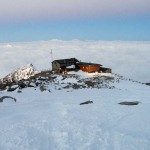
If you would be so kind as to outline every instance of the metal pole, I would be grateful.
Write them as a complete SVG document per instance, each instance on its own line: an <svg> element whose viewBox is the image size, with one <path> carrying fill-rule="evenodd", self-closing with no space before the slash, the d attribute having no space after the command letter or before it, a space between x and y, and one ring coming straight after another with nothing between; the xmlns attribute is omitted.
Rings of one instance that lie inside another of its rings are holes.
<svg viewBox="0 0 150 150"><path fill-rule="evenodd" d="M51 57L53 63L53 57L52 48L51 50Z"/></svg>

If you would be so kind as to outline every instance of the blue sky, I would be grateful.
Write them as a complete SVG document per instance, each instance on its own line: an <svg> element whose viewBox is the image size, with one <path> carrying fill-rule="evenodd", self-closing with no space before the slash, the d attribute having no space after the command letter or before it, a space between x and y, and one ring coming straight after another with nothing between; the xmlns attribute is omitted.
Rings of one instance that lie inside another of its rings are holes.
<svg viewBox="0 0 150 150"><path fill-rule="evenodd" d="M127 1L119 0L91 0L87 1L83 0L62 0L61 2L58 0L44 0L46 1L38 0L27 1L21 0L22 1L16 0L12 1L10 0L6 0L3 2L0 0L0 42L32 41L39 40L48 40L53 39L70 40L74 39L89 40L123 40L142 41L146 41L150 40L150 4L149 0L125 0Z"/></svg>

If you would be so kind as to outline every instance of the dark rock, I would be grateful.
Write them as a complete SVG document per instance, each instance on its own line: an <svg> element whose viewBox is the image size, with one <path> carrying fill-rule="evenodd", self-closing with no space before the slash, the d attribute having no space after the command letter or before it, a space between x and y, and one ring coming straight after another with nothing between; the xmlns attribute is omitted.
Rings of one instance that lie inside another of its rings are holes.
<svg viewBox="0 0 150 150"><path fill-rule="evenodd" d="M137 105L141 102L137 101L129 101L131 102L127 101L123 101L125 102L121 102L117 104L124 105Z"/></svg>
<svg viewBox="0 0 150 150"><path fill-rule="evenodd" d="M17 93L22 93L22 91L20 90L18 90Z"/></svg>
<svg viewBox="0 0 150 150"><path fill-rule="evenodd" d="M145 83L146 85L150 86L150 83Z"/></svg>
<svg viewBox="0 0 150 150"><path fill-rule="evenodd" d="M7 98L13 99L16 103L16 99L12 97L8 96L4 96L0 98L0 102L4 102L2 101Z"/></svg>
<svg viewBox="0 0 150 150"><path fill-rule="evenodd" d="M45 86L43 85L41 85L40 88L41 92L46 91L47 90Z"/></svg>
<svg viewBox="0 0 150 150"><path fill-rule="evenodd" d="M19 81L18 84L19 88L21 88L21 89L26 87L27 86L23 81Z"/></svg>
<svg viewBox="0 0 150 150"><path fill-rule="evenodd" d="M37 86L41 84L39 82L35 82L36 87Z"/></svg>
<svg viewBox="0 0 150 150"><path fill-rule="evenodd" d="M15 91L18 87L13 88L11 87L10 87L6 90L9 92Z"/></svg>
<svg viewBox="0 0 150 150"><path fill-rule="evenodd" d="M74 89L80 89L81 87L81 86L75 83L72 85L73 90Z"/></svg>
<svg viewBox="0 0 150 150"><path fill-rule="evenodd" d="M0 91L6 90L8 85L9 84L0 84Z"/></svg>
<svg viewBox="0 0 150 150"><path fill-rule="evenodd" d="M89 87L94 87L95 83L91 81L85 81L85 84Z"/></svg>
<svg viewBox="0 0 150 150"><path fill-rule="evenodd" d="M29 84L28 87L36 87L33 85Z"/></svg>
<svg viewBox="0 0 150 150"><path fill-rule="evenodd" d="M93 101L89 101L91 100L80 103L80 105L89 104L93 103Z"/></svg>
<svg viewBox="0 0 150 150"><path fill-rule="evenodd" d="M82 80L79 80L76 82L81 83L82 83Z"/></svg>
<svg viewBox="0 0 150 150"><path fill-rule="evenodd" d="M68 85L62 88L66 89L69 89L70 87L70 85Z"/></svg>
<svg viewBox="0 0 150 150"><path fill-rule="evenodd" d="M39 79L37 80L44 81L47 79L45 78L40 77L41 78L37 78Z"/></svg>
<svg viewBox="0 0 150 150"><path fill-rule="evenodd" d="M82 88L86 88L86 86L85 85L81 85Z"/></svg>

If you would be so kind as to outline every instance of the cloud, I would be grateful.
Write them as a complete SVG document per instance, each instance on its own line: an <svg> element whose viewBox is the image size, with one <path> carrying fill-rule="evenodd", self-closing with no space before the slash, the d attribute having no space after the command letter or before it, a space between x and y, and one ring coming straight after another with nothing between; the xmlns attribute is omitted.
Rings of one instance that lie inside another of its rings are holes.
<svg viewBox="0 0 150 150"><path fill-rule="evenodd" d="M52 48L53 54L54 59L60 59L74 57L78 59L83 61L100 63L106 67L112 68L113 72L139 81L146 82L150 82L150 78L149 76L150 72L149 67L150 61L149 56L150 42L131 42L113 41L115 42L107 41L82 41L78 40L68 41L61 41L56 39L49 41L30 42L24 43L8 43L12 46L8 48L6 44L0 44L0 53L1 51L0 60L1 60L0 67L1 68L0 77L2 77L6 75L17 68L32 63L37 69L41 70L50 69L51 67L51 56L50 54Z"/></svg>
<svg viewBox="0 0 150 150"><path fill-rule="evenodd" d="M31 0L7 0L3 1L1 0L0 3L0 20L4 20L25 19L35 19L43 17L43 18L58 19L70 18L75 17L75 18L82 17L96 17L108 15L113 15L134 14L142 14L149 13L150 11L150 1L148 0L96 0L60 0Z"/></svg>
<svg viewBox="0 0 150 150"><path fill-rule="evenodd" d="M12 45L8 44L2 46L5 48L12 48Z"/></svg>

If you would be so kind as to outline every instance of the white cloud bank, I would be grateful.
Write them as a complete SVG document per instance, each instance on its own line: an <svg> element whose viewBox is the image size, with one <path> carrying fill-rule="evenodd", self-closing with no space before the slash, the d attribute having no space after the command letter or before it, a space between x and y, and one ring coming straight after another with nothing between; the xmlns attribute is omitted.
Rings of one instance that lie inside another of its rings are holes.
<svg viewBox="0 0 150 150"><path fill-rule="evenodd" d="M31 63L39 70L43 70L51 68L51 57L50 53L52 48L53 54L54 59L61 59L66 58L75 57L80 60L84 61L100 63L106 67L111 67L114 73L118 73L127 77L132 78L139 81L146 82L150 82L150 54L149 56L150 50L150 42L138 42L106 41L81 41L77 40L69 41L52 40L50 41L42 41L22 43L12 43L0 44L0 79L6 75L17 68L25 65Z"/></svg>

